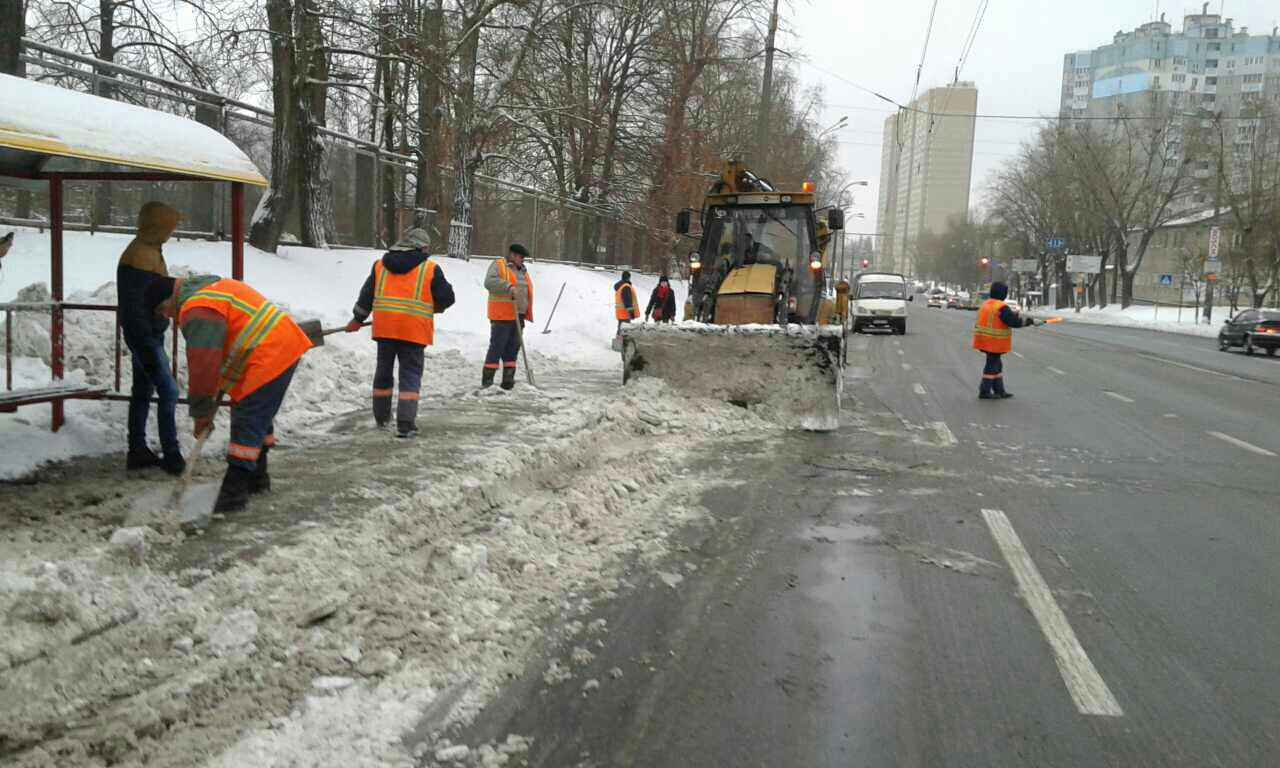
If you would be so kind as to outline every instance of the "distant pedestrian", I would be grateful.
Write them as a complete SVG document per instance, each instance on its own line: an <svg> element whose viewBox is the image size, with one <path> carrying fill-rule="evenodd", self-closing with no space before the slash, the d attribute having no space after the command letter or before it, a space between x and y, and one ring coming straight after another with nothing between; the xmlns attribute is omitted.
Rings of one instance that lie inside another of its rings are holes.
<svg viewBox="0 0 1280 768"><path fill-rule="evenodd" d="M645 312L646 322L651 315L656 322L665 323L672 323L675 319L676 311L676 303L674 291L670 286L669 279L665 274L659 278L658 284L653 291Z"/></svg>
<svg viewBox="0 0 1280 768"><path fill-rule="evenodd" d="M377 345L377 361L373 380L372 409L376 425L383 428L390 422L397 360L399 364L399 387L396 410L397 437L408 438L417 434L416 423L425 358L425 348L434 342L434 315L448 310L455 302L454 292L438 265L429 259L429 235L424 229L412 228L374 264L353 308L353 317L346 327L347 332L357 332L372 313L372 336Z"/></svg>
<svg viewBox="0 0 1280 768"><path fill-rule="evenodd" d="M1003 377L1002 355L1012 351L1012 329L1037 325L1035 318L1024 318L1007 306L1004 301L1008 295L1008 286L1001 282L994 282L991 286L988 299L984 301L979 310L973 333L973 348L984 353L986 358L979 395L979 399L1006 399L1014 396L1005 389Z"/></svg>
<svg viewBox="0 0 1280 768"><path fill-rule="evenodd" d="M125 469L135 470L158 466L172 475L181 474L186 466L180 451L176 425L178 390L164 347L164 335L169 322L144 303L144 294L154 282L168 278L167 265L161 249L178 225L179 213L174 207L153 200L144 204L139 211L137 232L120 257L117 269L118 318L124 341L129 350L132 372L132 381L128 412L127 430L128 450ZM157 423L163 458L157 457L147 445L146 428L153 394L157 395Z"/></svg>
<svg viewBox="0 0 1280 768"><path fill-rule="evenodd" d="M634 288L631 283L631 274L628 270L624 270L619 281L614 284L615 310L615 315L617 322L617 334L620 335L621 325L635 319L640 316L637 299Z"/></svg>
<svg viewBox="0 0 1280 768"><path fill-rule="evenodd" d="M488 294L487 314L491 325L490 341L483 368L481 387L485 388L492 385L497 371L501 366L503 373L500 386L504 391L514 388L518 353L520 349L520 331L525 323L533 320L533 292L531 278L525 267L525 259L530 255L524 245L513 243L504 259L495 260L486 274L484 284Z"/></svg>
<svg viewBox="0 0 1280 768"><path fill-rule="evenodd" d="M249 495L269 491L268 453L275 443L274 420L281 406L300 358L312 345L307 336L289 316L252 287L238 280L206 275L180 279L162 278L149 285L144 300L149 309L176 320L187 344L189 411L194 423L193 433L197 438L212 431L219 395L231 398L230 437L227 452L227 468L214 505L214 513L238 511L247 507Z"/></svg>

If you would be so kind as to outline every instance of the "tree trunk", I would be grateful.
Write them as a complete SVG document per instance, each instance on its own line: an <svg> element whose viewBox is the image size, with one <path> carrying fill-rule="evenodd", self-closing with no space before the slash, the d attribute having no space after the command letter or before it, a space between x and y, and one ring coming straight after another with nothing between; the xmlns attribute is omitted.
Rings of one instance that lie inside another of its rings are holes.
<svg viewBox="0 0 1280 768"><path fill-rule="evenodd" d="M425 64L418 74L418 131L417 182L415 190L415 226L433 229L437 222L435 218L441 206L439 168L442 163L439 110L441 89L439 79L442 70L441 57L443 15L442 0L436 0L435 8L423 11L420 33L420 60Z"/></svg>
<svg viewBox="0 0 1280 768"><path fill-rule="evenodd" d="M262 251L276 252L288 216L296 202L298 184L295 163L295 145L298 135L297 99L294 92L296 67L292 28L292 10L290 0L266 0L268 25L271 32L273 123L270 184L260 200L252 220L249 233L249 243Z"/></svg>
<svg viewBox="0 0 1280 768"><path fill-rule="evenodd" d="M679 186L676 182L676 163L683 141L687 112L686 108L697 73L692 65L686 65L678 89L669 103L665 130L659 153L659 162L650 199L648 214L648 261L651 267L664 259L671 245L662 234L672 230L674 208L678 200Z"/></svg>
<svg viewBox="0 0 1280 768"><path fill-rule="evenodd" d="M395 124L397 104L397 68L395 63L388 58L380 58L376 64L381 73L382 104L383 108L382 143L388 153L395 153ZM396 167L392 162L384 162L378 170L381 175L381 197L382 218L381 237L387 247L397 240ZM380 12L380 32L377 51L384 56L398 51L391 43L395 33L391 10L385 9Z"/></svg>
<svg viewBox="0 0 1280 768"><path fill-rule="evenodd" d="M0 73L25 78L25 67L21 59L22 38L25 33L25 23L24 0L0 0L0 19L13 20L0 26Z"/></svg>
<svg viewBox="0 0 1280 768"><path fill-rule="evenodd" d="M115 23L114 14L118 4L117 0L99 0L99 44L97 58L105 62L113 62L116 51L114 41ZM107 182L93 182L93 200L91 212L91 225L96 228L110 223L114 206L112 185ZM96 91L98 96L114 100L117 96L113 72L104 68L97 68Z"/></svg>
<svg viewBox="0 0 1280 768"><path fill-rule="evenodd" d="M1108 296L1107 292L1108 288L1107 273L1106 268L1108 264L1109 254L1104 251L1101 255L1101 270L1098 276L1098 288L1097 290L1098 306L1101 310L1106 307L1108 303Z"/></svg>
<svg viewBox="0 0 1280 768"><path fill-rule="evenodd" d="M294 25L298 62L294 69L295 78L294 93L298 100L297 116L299 164L301 237L304 246L326 249L333 238L333 209L326 150L319 131L326 123L328 63L319 17L308 11L307 5L315 0L299 0L294 9Z"/></svg>
<svg viewBox="0 0 1280 768"><path fill-rule="evenodd" d="M454 206L450 223L448 254L453 258L469 259L472 241L474 180L480 159L473 144L475 83L480 32L477 19L464 16L461 27L468 36L459 49L459 84L454 106L453 147L453 158L455 175Z"/></svg>

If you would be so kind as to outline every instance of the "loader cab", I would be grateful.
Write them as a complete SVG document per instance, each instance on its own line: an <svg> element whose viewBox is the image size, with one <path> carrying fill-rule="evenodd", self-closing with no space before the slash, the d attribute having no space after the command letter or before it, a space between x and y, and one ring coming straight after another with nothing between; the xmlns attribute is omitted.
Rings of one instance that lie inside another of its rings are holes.
<svg viewBox="0 0 1280 768"><path fill-rule="evenodd" d="M695 284L703 321L732 324L769 322L814 323L822 296L823 272L811 269L811 258L819 252L816 221L812 204L793 204L788 195L770 194L712 196L704 210L702 238L696 257L702 267Z"/></svg>

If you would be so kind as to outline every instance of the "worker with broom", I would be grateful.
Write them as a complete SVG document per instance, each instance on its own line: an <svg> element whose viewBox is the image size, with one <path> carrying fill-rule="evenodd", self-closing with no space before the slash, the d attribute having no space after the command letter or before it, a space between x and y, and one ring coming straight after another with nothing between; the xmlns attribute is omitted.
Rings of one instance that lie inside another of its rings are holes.
<svg viewBox="0 0 1280 768"><path fill-rule="evenodd" d="M307 336L288 315L244 282L207 275L180 279L166 277L155 280L147 287L143 300L153 311L176 320L187 344L190 407L196 437L211 433L220 395L228 395L232 401L230 437L227 454L228 467L212 511L225 513L245 509L250 494L270 490L267 455L275 441L273 423L301 356L312 346Z"/></svg>
<svg viewBox="0 0 1280 768"><path fill-rule="evenodd" d="M1012 328L1035 326L1038 321L1030 317L1023 318L1004 303L1008 295L1008 285L998 281L991 284L988 298L979 309L973 335L973 348L984 353L986 358L978 399L1006 399L1014 396L1004 388L1002 356L1012 351Z"/></svg>
<svg viewBox="0 0 1280 768"><path fill-rule="evenodd" d="M518 243L512 243L505 258L495 260L486 273L484 285L488 292L487 315L491 325L490 339L482 373L481 388L492 387L498 368L502 368L501 389L511 390L515 384L517 359L522 343L522 330L524 323L533 321L533 292L531 279L523 263L529 254L526 248Z"/></svg>
<svg viewBox="0 0 1280 768"><path fill-rule="evenodd" d="M438 265L428 258L429 236L425 230L413 227L374 264L353 308L353 317L346 327L346 332L357 332L372 313L372 335L377 345L377 362L373 380L372 407L377 427L384 427L390 422L395 366L399 361L399 389L396 408L397 438L409 438L417 434L416 423L426 347L434 342L434 315L447 309L455 303L454 292Z"/></svg>

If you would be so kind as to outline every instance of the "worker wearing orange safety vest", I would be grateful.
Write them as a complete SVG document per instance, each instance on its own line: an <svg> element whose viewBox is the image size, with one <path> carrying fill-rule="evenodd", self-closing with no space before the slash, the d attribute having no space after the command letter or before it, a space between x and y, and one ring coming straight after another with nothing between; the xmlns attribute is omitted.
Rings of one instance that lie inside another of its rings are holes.
<svg viewBox="0 0 1280 768"><path fill-rule="evenodd" d="M488 292L487 315L491 325L490 341L482 372L481 388L492 386L498 368L502 369L501 389L508 390L514 388L516 368L524 323L533 321L533 292L531 279L524 265L529 252L522 244L513 243L504 259L495 260L486 274L484 285Z"/></svg>
<svg viewBox="0 0 1280 768"><path fill-rule="evenodd" d="M1001 282L993 282L987 299L979 309L973 333L973 348L984 353L986 358L979 395L979 399L1006 399L1014 396L1004 388L1002 356L1012 350L1012 328L1035 326L1038 322L1033 318L1023 318L1007 306L1004 301L1008 295L1008 286Z"/></svg>
<svg viewBox="0 0 1280 768"><path fill-rule="evenodd" d="M640 315L637 298L634 287L631 282L631 274L628 270L624 270L619 281L614 284L614 294L615 318L618 322L617 333L620 333L622 323L637 319Z"/></svg>
<svg viewBox="0 0 1280 768"><path fill-rule="evenodd" d="M250 494L270 490L267 454L275 442L273 422L289 386L299 359L312 346L306 335L288 315L247 284L237 280L207 275L181 279L160 278L148 286L144 301L162 315L176 319L187 344L189 408L197 438L211 431L220 394L232 399L230 439L227 454L228 466L213 511L230 512L245 508Z"/></svg>
<svg viewBox="0 0 1280 768"><path fill-rule="evenodd" d="M347 332L357 332L372 313L372 336L377 344L377 361L373 380L372 409L376 425L383 428L390 422L397 360L399 365L399 388L396 411L397 437L408 438L417 434L416 420L425 360L425 348L434 342L434 316L452 306L455 300L453 290L438 265L428 259L429 235L425 230L413 227L385 255L374 264L353 308L353 317L346 327Z"/></svg>

